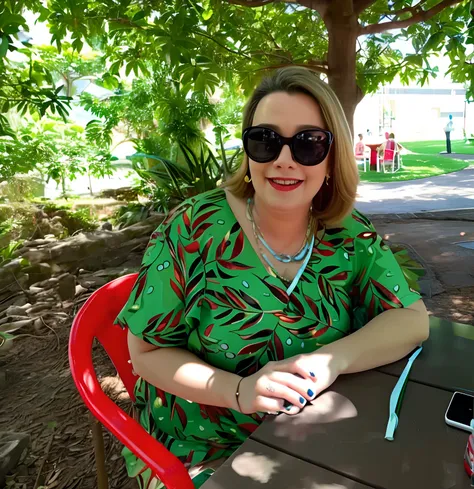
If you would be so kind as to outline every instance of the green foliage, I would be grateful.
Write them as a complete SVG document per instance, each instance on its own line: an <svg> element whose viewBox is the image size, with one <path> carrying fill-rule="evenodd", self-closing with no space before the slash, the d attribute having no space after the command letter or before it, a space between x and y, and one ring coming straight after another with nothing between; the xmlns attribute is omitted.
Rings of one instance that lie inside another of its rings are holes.
<svg viewBox="0 0 474 489"><path fill-rule="evenodd" d="M168 195L174 199L183 200L190 196L216 188L218 181L223 177L223 170L217 159L205 144L201 144L199 152L193 150L184 143L180 143L179 147L186 166L184 166L160 156L138 153L130 157L134 169L142 180L165 190ZM149 160L155 161L155 165L149 168Z"/></svg>
<svg viewBox="0 0 474 489"><path fill-rule="evenodd" d="M113 168L111 162L113 158L107 149L102 149L88 141L84 130L81 126L56 119L43 119L37 122L31 122L19 129L14 138L6 136L0 139L0 182L10 180L15 174L38 170L41 174L45 175L47 180L51 179L63 185L63 193L66 193L65 180L74 180L79 175L88 173L99 178L113 173Z"/></svg>
<svg viewBox="0 0 474 489"><path fill-rule="evenodd" d="M11 261L14 257L14 255L15 251L19 249L22 245L23 241L18 241L12 240L6 247L2 248L0 248L0 267Z"/></svg>
<svg viewBox="0 0 474 489"><path fill-rule="evenodd" d="M127 227L131 225L142 221L149 217L150 213L153 211L163 211L159 203L148 202L148 204L144 204L136 202L131 202L126 205L119 207L111 219L112 223L120 229Z"/></svg>

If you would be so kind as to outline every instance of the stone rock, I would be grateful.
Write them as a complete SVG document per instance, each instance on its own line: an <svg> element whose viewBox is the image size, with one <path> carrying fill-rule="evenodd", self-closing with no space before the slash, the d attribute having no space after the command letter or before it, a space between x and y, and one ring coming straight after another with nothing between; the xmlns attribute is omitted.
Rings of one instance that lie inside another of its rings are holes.
<svg viewBox="0 0 474 489"><path fill-rule="evenodd" d="M38 264L32 265L23 269L23 272L28 274L28 283L33 284L50 278L52 274L51 267L50 263L40 263Z"/></svg>
<svg viewBox="0 0 474 489"><path fill-rule="evenodd" d="M32 327L34 322L32 319L28 319L24 320L11 322L6 323L0 326L0 331L5 333L9 333L17 330L21 328L25 328Z"/></svg>
<svg viewBox="0 0 474 489"><path fill-rule="evenodd" d="M22 458L24 451L29 447L30 438L28 434L24 433L4 432L0 432L0 487L4 484L6 475L13 470Z"/></svg>
<svg viewBox="0 0 474 489"><path fill-rule="evenodd" d="M77 297L85 292L87 292L88 289L83 287L83 286L79 284L77 285L76 286L75 297Z"/></svg>
<svg viewBox="0 0 474 489"><path fill-rule="evenodd" d="M42 312L43 310L50 309L50 304L49 304L45 302L40 302L42 303L38 303L35 305L26 310L26 313L30 316L39 312Z"/></svg>
<svg viewBox="0 0 474 489"><path fill-rule="evenodd" d="M107 221L101 225L101 230L110 231L114 230L113 229L113 227L111 223Z"/></svg>
<svg viewBox="0 0 474 489"><path fill-rule="evenodd" d="M12 316L21 316L25 314L26 314L26 309L29 307L21 306L11 306L6 309L6 315L11 317Z"/></svg>
<svg viewBox="0 0 474 489"><path fill-rule="evenodd" d="M60 277L58 285L58 293L62 301L66 301L70 300L74 298L76 293L76 277L70 274L66 274L66 276Z"/></svg>

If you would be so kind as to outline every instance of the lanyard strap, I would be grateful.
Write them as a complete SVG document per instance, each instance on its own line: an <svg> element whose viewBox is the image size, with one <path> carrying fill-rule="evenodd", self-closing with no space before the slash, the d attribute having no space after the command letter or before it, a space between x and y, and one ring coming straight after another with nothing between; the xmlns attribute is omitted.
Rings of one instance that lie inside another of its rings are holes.
<svg viewBox="0 0 474 489"><path fill-rule="evenodd" d="M422 348L421 345L410 357L397 383L390 396L389 411L389 419L387 425L385 436L386 441L394 441L394 433L398 425L398 416L397 411L399 412L403 395L405 390L408 379L408 375L415 360L421 352Z"/></svg>
<svg viewBox="0 0 474 489"><path fill-rule="evenodd" d="M291 294L296 286L302 275L312 255L315 238L313 234L307 255L303 263L299 269L291 284L286 291L288 295L292 295Z"/></svg>

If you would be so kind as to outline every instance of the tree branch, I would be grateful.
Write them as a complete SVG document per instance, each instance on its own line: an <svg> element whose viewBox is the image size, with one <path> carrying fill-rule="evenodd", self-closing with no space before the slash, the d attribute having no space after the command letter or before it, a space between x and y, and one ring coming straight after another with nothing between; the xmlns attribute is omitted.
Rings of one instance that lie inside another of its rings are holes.
<svg viewBox="0 0 474 489"><path fill-rule="evenodd" d="M407 19L368 25L360 29L360 35L376 34L388 31L388 30L405 28L413 24L428 20L446 8L460 3L463 0L442 0L439 4L425 11L421 10Z"/></svg>

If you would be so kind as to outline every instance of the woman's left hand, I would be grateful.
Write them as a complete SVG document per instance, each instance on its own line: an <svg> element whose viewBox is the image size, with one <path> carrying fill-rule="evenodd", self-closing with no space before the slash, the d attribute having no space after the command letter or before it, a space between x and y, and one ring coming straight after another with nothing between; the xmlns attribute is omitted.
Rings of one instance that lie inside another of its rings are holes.
<svg viewBox="0 0 474 489"><path fill-rule="evenodd" d="M342 359L335 358L333 354L324 352L323 348L313 353L303 354L289 358L280 363L285 363L288 371L313 381L314 386L313 390L314 394L313 399L334 383L337 378L344 370L344 363Z"/></svg>

